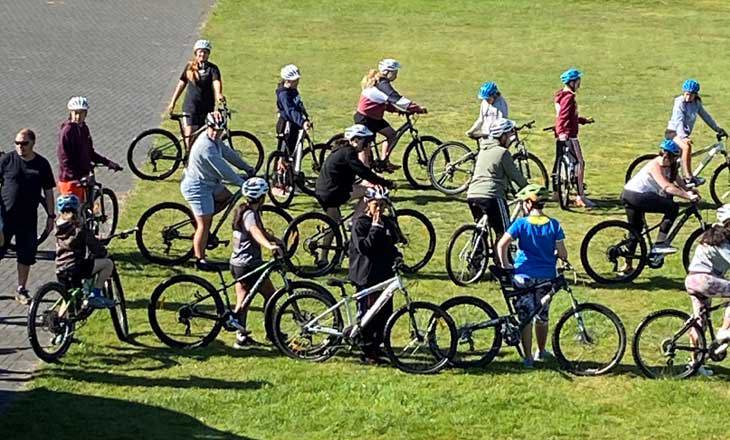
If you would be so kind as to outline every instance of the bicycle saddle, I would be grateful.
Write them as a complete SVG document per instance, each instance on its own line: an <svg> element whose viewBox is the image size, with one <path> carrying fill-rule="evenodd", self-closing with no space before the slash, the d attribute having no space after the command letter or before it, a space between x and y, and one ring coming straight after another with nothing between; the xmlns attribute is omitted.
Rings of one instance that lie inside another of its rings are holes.
<svg viewBox="0 0 730 440"><path fill-rule="evenodd" d="M195 267L199 270L209 272L223 272L229 268L229 262L211 262L202 260L204 261L195 261Z"/></svg>
<svg viewBox="0 0 730 440"><path fill-rule="evenodd" d="M187 113L171 113L169 116L171 120L178 121L185 117L189 117L191 115Z"/></svg>

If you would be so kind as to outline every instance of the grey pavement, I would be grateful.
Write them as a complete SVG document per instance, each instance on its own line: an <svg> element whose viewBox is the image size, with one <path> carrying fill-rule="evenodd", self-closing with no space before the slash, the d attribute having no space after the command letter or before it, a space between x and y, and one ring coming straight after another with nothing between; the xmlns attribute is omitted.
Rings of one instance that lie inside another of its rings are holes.
<svg viewBox="0 0 730 440"><path fill-rule="evenodd" d="M126 149L133 137L145 128L159 126L160 117L203 23L214 0L23 0L19 1L0 1L0 12L4 25L0 27L0 51L6 60L0 64L0 151L12 151L15 133L22 127L31 127L37 133L36 151L48 159L56 170L56 143L58 127L67 115L64 107L71 95L87 95L90 101L88 121L97 151L126 167ZM0 260L0 407L7 403L8 393L24 385L38 365L26 341L25 318L27 307L14 302L13 295L17 281L14 260ZM116 174L103 170L99 172L99 179L120 195L131 188L134 179L128 170ZM31 291L42 283L55 279L53 262L41 261L33 267L29 287ZM44 247L52 249L52 239Z"/></svg>

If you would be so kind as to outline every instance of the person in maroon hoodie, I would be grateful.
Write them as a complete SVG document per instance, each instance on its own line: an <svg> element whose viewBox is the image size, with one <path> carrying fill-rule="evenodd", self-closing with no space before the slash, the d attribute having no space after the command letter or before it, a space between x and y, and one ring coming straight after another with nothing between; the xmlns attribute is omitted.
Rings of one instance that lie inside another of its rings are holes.
<svg viewBox="0 0 730 440"><path fill-rule="evenodd" d="M89 129L85 122L88 110L88 98L80 96L70 98L67 107L70 113L68 120L61 124L57 152L59 167L58 188L60 195L75 194L82 203L85 199L85 189L79 185L79 180L89 175L93 168L93 164L101 163L114 171L120 171L122 167L95 151Z"/></svg>
<svg viewBox="0 0 730 440"><path fill-rule="evenodd" d="M578 195L575 200L576 206L589 208L596 206L593 202L586 198L584 192L584 179L585 163L578 137L579 125L592 123L593 119L579 116L578 106L575 97L581 83L582 73L576 69L569 69L561 74L561 80L565 87L556 92L554 101L556 112L555 128L556 144L556 160L552 170L554 191L555 190L555 177L558 165L557 160L566 143L570 145L578 163L576 167L577 187Z"/></svg>

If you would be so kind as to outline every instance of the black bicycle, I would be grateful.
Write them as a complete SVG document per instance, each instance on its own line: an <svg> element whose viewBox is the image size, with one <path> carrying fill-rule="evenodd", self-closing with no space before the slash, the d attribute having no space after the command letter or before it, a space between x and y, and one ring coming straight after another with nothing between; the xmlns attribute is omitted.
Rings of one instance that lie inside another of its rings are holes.
<svg viewBox="0 0 730 440"><path fill-rule="evenodd" d="M607 373L617 366L622 358L626 347L626 336L624 327L618 316L606 306L594 303L578 303L563 273L554 279L525 288L514 288L512 280L513 271L490 265L490 271L499 282L503 295L508 307L508 314L500 315L486 301L470 296L453 297L442 304L441 308L454 318L457 328L457 353L452 359L453 365L462 368L483 367L492 361L498 353L503 342L510 346L516 347L520 355L524 355L521 345L522 330L549 304L558 291L567 291L572 305L558 320L553 331L552 343L555 357L562 368L576 375L593 376ZM519 299L527 295L539 295L541 306L522 318L518 312Z"/></svg>
<svg viewBox="0 0 730 440"><path fill-rule="evenodd" d="M578 186L578 179L577 175L578 159L572 147L572 142L564 142L563 147L558 153L556 160L556 169L552 177L553 190L557 192L560 207L564 210L568 209L571 201L571 197L577 196ZM555 131L555 126L543 128L543 131ZM595 123L593 119L589 119L587 124ZM586 186L584 181L584 190Z"/></svg>
<svg viewBox="0 0 730 440"><path fill-rule="evenodd" d="M119 205L117 197L113 190L104 186L96 180L95 172L91 172L88 176L80 179L79 184L84 190L86 194L85 201L82 206L86 223L89 230L93 232L96 237L102 240L113 235L116 230L119 214Z"/></svg>

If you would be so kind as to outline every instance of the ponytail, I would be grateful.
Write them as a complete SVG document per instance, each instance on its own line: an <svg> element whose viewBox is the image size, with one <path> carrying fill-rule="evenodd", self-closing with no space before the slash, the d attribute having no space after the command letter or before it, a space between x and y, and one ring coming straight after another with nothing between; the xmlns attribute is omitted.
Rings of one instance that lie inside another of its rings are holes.
<svg viewBox="0 0 730 440"><path fill-rule="evenodd" d="M374 86L385 76L376 69L372 69L362 78L361 85L362 89L366 89L366 88Z"/></svg>
<svg viewBox="0 0 730 440"><path fill-rule="evenodd" d="M711 246L718 246L729 240L730 240L730 222L726 222L726 225L713 224L708 230L704 232L700 238L700 243Z"/></svg>

